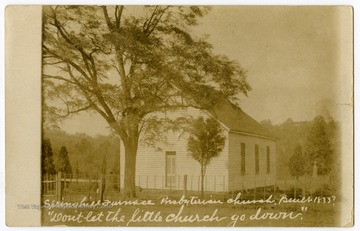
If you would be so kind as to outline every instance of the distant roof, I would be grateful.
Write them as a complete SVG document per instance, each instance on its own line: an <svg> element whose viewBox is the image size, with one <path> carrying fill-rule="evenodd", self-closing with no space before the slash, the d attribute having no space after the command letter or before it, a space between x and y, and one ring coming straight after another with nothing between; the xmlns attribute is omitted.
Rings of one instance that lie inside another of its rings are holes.
<svg viewBox="0 0 360 231"><path fill-rule="evenodd" d="M230 131L250 133L250 134L264 136L271 138L276 139L274 135L270 132L263 126L254 119L244 112L242 109L228 101L224 102L218 104L208 111L217 119L227 127Z"/></svg>

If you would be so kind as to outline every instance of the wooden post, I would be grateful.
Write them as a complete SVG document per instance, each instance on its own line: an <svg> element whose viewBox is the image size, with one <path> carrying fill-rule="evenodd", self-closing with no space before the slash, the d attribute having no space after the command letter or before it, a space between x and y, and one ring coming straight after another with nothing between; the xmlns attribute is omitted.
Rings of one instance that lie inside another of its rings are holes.
<svg viewBox="0 0 360 231"><path fill-rule="evenodd" d="M225 200L225 176L223 175L222 179L223 177L223 182L222 180L223 184L223 200Z"/></svg>
<svg viewBox="0 0 360 231"><path fill-rule="evenodd" d="M50 184L46 182L45 184L46 188L45 186L46 190L45 189L47 195L48 190L49 192L50 190ZM50 179L48 172L45 176L45 180L47 181L51 180Z"/></svg>
<svg viewBox="0 0 360 231"><path fill-rule="evenodd" d="M225 176L223 176L223 192L225 192Z"/></svg>
<svg viewBox="0 0 360 231"><path fill-rule="evenodd" d="M103 176L104 178L103 173L101 173L100 176L100 183L99 181L100 185L99 187L100 193L100 200L102 203L103 199L103 182L104 184L103 180L104 182Z"/></svg>
<svg viewBox="0 0 360 231"><path fill-rule="evenodd" d="M119 169L119 176L118 183L119 187L118 185L119 189L118 187L120 193L121 191L121 173Z"/></svg>
<svg viewBox="0 0 360 231"><path fill-rule="evenodd" d="M273 196L275 196L276 192L276 180L275 180L273 192Z"/></svg>
<svg viewBox="0 0 360 231"><path fill-rule="evenodd" d="M88 201L91 201L91 192L92 187L91 183L92 185L91 181L91 177L89 177L89 186L88 197Z"/></svg>
<svg viewBox="0 0 360 231"><path fill-rule="evenodd" d="M56 177L55 179L54 175L48 175L47 179L48 177L48 180L54 181L50 183L49 186L49 190L52 191L56 190Z"/></svg>
<svg viewBox="0 0 360 231"><path fill-rule="evenodd" d="M257 188L256 181L256 177L255 175L255 179L254 192L254 200L256 200L256 186Z"/></svg>
<svg viewBox="0 0 360 231"><path fill-rule="evenodd" d="M187 194L187 175L184 175L183 182L183 194L186 198Z"/></svg>
<svg viewBox="0 0 360 231"><path fill-rule="evenodd" d="M62 174L63 173L59 172L58 173L56 176L56 196L58 201L62 201L62 188L61 183L62 185L61 178Z"/></svg>
<svg viewBox="0 0 360 231"><path fill-rule="evenodd" d="M315 192L314 183L314 179L312 178L310 178L310 195L312 199L314 197L312 196L316 196L316 194L314 195Z"/></svg>
<svg viewBox="0 0 360 231"><path fill-rule="evenodd" d="M73 176L71 173L70 175L68 187L69 188L73 187L72 186ZM71 192L67 193L69 194L69 199L71 202L71 200L72 193Z"/></svg>
<svg viewBox="0 0 360 231"><path fill-rule="evenodd" d="M264 185L263 190L263 199L265 199L266 193L266 187Z"/></svg>
<svg viewBox="0 0 360 231"><path fill-rule="evenodd" d="M191 175L191 192L193 189L193 175Z"/></svg>
<svg viewBox="0 0 360 231"><path fill-rule="evenodd" d="M263 191L263 197L265 200L266 188L266 178L265 176L265 181Z"/></svg>
<svg viewBox="0 0 360 231"><path fill-rule="evenodd" d="M68 178L67 180L67 175L68 174L64 173L64 189L68 188L67 187L67 182Z"/></svg>
<svg viewBox="0 0 360 231"><path fill-rule="evenodd" d="M208 190L207 185L207 176L205 176L205 190L203 191L207 191ZM206 196L206 193L205 194Z"/></svg>
<svg viewBox="0 0 360 231"><path fill-rule="evenodd" d="M162 178L162 189L164 189L164 176L162 176L161 180Z"/></svg>
<svg viewBox="0 0 360 231"><path fill-rule="evenodd" d="M200 191L200 176L198 176L198 194Z"/></svg>
<svg viewBox="0 0 360 231"><path fill-rule="evenodd" d="M172 185L172 176L170 176L169 179L170 183L169 184L170 187L169 188L170 190L169 195L171 195Z"/></svg>
<svg viewBox="0 0 360 231"><path fill-rule="evenodd" d="M320 195L322 199L323 196L323 187L321 185L320 190Z"/></svg>
<svg viewBox="0 0 360 231"><path fill-rule="evenodd" d="M216 174L214 177L214 192L216 192Z"/></svg>

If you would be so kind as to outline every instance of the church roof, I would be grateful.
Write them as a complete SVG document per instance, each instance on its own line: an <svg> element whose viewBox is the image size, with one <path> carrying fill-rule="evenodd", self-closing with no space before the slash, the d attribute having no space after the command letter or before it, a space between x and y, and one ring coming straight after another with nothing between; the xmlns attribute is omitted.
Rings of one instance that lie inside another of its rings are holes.
<svg viewBox="0 0 360 231"><path fill-rule="evenodd" d="M275 139L275 136L263 126L254 119L247 114L240 108L232 103L227 101L227 102L220 103L213 107L212 109L208 110L212 116L227 127L230 131L235 132L250 133L248 134L263 136Z"/></svg>

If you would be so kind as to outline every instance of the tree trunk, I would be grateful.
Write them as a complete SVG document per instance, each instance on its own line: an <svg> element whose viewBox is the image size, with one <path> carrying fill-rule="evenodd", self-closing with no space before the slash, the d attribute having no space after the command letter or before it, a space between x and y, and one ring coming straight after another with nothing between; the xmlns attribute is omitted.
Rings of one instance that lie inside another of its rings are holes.
<svg viewBox="0 0 360 231"><path fill-rule="evenodd" d="M136 141L136 145L132 144L125 144L125 164L124 168L125 172L124 177L124 188L125 194L127 198L132 198L136 197L135 186L136 166L136 165L137 143Z"/></svg>
<svg viewBox="0 0 360 231"><path fill-rule="evenodd" d="M106 184L106 177L105 173L102 173L101 176L101 182L100 180L101 186L100 197L100 201L103 202L104 200L104 195Z"/></svg>
<svg viewBox="0 0 360 231"><path fill-rule="evenodd" d="M103 202L105 189L106 185L106 171L107 173L106 168L107 168L106 163L106 154L104 154L103 159L102 169L101 174L101 182L100 180L101 186L100 197L100 201Z"/></svg>
<svg viewBox="0 0 360 231"><path fill-rule="evenodd" d="M132 198L136 197L135 185L136 169L136 160L139 138L139 132L138 128L139 126L140 118L135 115L128 115L126 119L127 137L123 139L125 151L124 177L124 191L126 198ZM121 138L121 134L120 135Z"/></svg>
<svg viewBox="0 0 360 231"><path fill-rule="evenodd" d="M205 166L201 165L201 196L203 199L204 195L204 178L205 176L204 171L204 167Z"/></svg>

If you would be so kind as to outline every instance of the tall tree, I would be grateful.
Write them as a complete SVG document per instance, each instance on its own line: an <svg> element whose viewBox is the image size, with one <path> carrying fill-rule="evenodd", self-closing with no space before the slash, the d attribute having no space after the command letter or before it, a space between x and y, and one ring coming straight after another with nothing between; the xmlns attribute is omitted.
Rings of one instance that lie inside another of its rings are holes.
<svg viewBox="0 0 360 231"><path fill-rule="evenodd" d="M41 164L42 176L43 176L46 174L54 174L56 173L54 164L52 146L50 140L51 139L43 139L42 142Z"/></svg>
<svg viewBox="0 0 360 231"><path fill-rule="evenodd" d="M333 164L333 152L328 135L326 131L326 122L322 116L318 116L314 118L312 123L312 127L309 134L307 138L306 146L306 156L309 161L308 168L308 173L310 173L312 164L316 161L318 168L318 173L323 175L327 174L331 171Z"/></svg>
<svg viewBox="0 0 360 231"><path fill-rule="evenodd" d="M120 153L119 149L120 143L119 138L115 135L110 135L106 136L98 135L95 137L79 133L73 134L68 134L65 132L60 130L46 129L46 127L43 131L45 135L43 136L50 139L53 150L59 151L64 144L69 153L68 154L70 160L73 168L73 173L80 177L84 175L95 177L100 175L103 158L102 153L104 149L104 142L109 143L106 147L108 155L107 156L107 163L110 163L108 167L108 172L110 171L119 176L119 159Z"/></svg>
<svg viewBox="0 0 360 231"><path fill-rule="evenodd" d="M188 30L197 24L199 18L204 16L209 12L209 7L187 6L153 6L135 7L113 6L50 6L43 9L43 79L45 99L44 104L44 116L47 123L87 110L97 113L103 117L116 134L121 138L125 148L125 192L128 197L135 197L135 176L136 156L140 135L148 123L158 119L153 112L162 112L187 107L208 108L222 100L231 100L235 102L240 93L246 94L251 89L246 80L245 73L238 63L223 56L213 54L211 45L203 39L194 38Z"/></svg>
<svg viewBox="0 0 360 231"><path fill-rule="evenodd" d="M102 158L102 162L100 171L101 173L100 175L102 179L101 178L101 183L102 185L101 190L102 190L100 194L101 195L100 200L103 201L103 197L105 190L106 185L107 187L106 176L107 172L108 174L107 163L107 157L109 153L109 149L111 144L107 139L106 141L102 142L97 149L97 155L101 156Z"/></svg>
<svg viewBox="0 0 360 231"><path fill-rule="evenodd" d="M296 177L296 179L297 179L302 176L306 173L306 163L307 163L302 151L302 148L300 144L298 144L294 147L292 156L290 158L289 163L289 167L291 175Z"/></svg>
<svg viewBox="0 0 360 231"><path fill-rule="evenodd" d="M92 176L99 175L100 172L98 171L101 165L101 156L100 158L96 155L95 146L95 142L96 142L92 137L84 136L86 135L80 137L80 140L77 136L73 137L73 139L77 141L73 148L73 153L75 154L73 158L74 159L79 163L81 167L80 166L81 171L80 172L86 176Z"/></svg>
<svg viewBox="0 0 360 231"><path fill-rule="evenodd" d="M224 146L225 142L225 137L222 132L222 128L220 126L218 122L211 118L207 118L205 121L203 117L201 117L194 121L192 129L190 136L188 140L187 148L193 158L200 163L201 169L201 195L204 196L204 180L206 173L206 168L212 159L220 154Z"/></svg>
<svg viewBox="0 0 360 231"><path fill-rule="evenodd" d="M68 152L66 147L64 146L62 146L58 155L56 156L55 167L57 171L57 172L61 172L65 173L70 174L72 173L72 169L68 155Z"/></svg>

